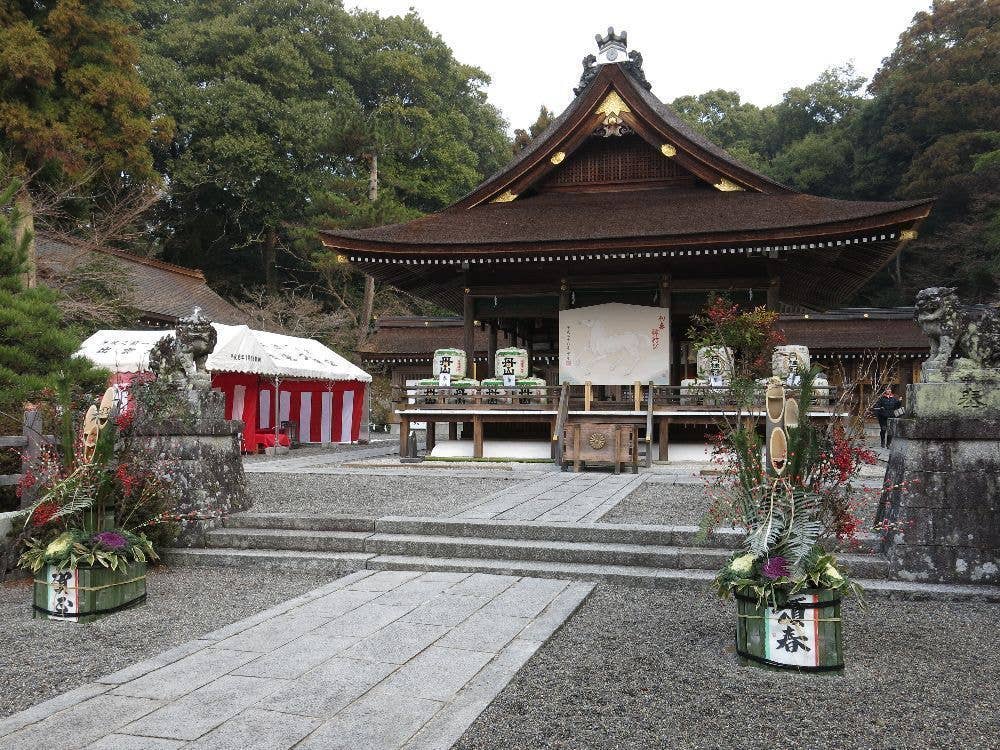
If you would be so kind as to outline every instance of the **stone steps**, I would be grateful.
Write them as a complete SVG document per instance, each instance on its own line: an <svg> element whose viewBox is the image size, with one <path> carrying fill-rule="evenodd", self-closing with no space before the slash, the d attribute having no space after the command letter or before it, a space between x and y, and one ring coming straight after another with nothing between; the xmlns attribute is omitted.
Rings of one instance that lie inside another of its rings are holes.
<svg viewBox="0 0 1000 750"><path fill-rule="evenodd" d="M344 530L340 528L359 529L365 525L358 519L337 517L249 515L227 518L226 528L211 531L206 538L209 549L276 550L295 552L354 553L412 559L417 558L479 560L623 567L659 570L715 570L725 564L740 537L735 531L711 535L710 541L721 546L697 546L695 526L655 526L584 524L566 524L389 517L367 522L369 531ZM886 561L875 555L842 555L842 559L856 577L884 578Z"/></svg>
<svg viewBox="0 0 1000 750"><path fill-rule="evenodd" d="M164 557L168 565L185 566L211 565L338 575L358 569L470 572L594 581L624 585L664 588L674 586L685 586L695 583L703 587L715 577L715 570L689 569L669 569L637 566L476 558L439 558L424 556L388 555L252 549L196 549L170 549ZM867 596L920 600L1000 602L1000 587L940 584L870 579L860 579Z"/></svg>
<svg viewBox="0 0 1000 750"><path fill-rule="evenodd" d="M297 529L245 528L224 528L215 530L206 535L206 544L210 548L253 549L272 549L296 551L352 552L366 552L366 541L373 535L371 531L318 531Z"/></svg>

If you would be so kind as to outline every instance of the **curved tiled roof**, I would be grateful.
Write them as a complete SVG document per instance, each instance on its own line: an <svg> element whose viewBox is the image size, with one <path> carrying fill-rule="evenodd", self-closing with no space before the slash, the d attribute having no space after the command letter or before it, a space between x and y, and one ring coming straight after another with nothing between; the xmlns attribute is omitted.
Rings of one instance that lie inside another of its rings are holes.
<svg viewBox="0 0 1000 750"><path fill-rule="evenodd" d="M472 209L450 209L408 222L361 230L339 230L331 236L361 241L356 247L375 249L382 245L391 253L391 246L411 246L429 253L440 252L450 246L501 245L512 251L519 244L645 238L680 239L711 235L768 233L786 229L788 235L835 231L838 224L863 224L865 229L879 226L880 217L926 205L928 201L890 202L847 201L796 193L770 194L743 191L723 192L710 189L696 189L680 192L669 188L592 193L549 192L506 203L487 203Z"/></svg>

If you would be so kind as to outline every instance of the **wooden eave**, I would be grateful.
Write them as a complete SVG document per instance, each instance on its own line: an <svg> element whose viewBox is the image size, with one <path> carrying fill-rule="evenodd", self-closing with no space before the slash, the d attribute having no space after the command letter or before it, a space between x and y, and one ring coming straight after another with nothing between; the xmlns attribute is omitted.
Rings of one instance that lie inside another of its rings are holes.
<svg viewBox="0 0 1000 750"><path fill-rule="evenodd" d="M502 243L439 243L387 241L320 233L323 244L332 249L372 253L385 258L454 260L486 256L531 256L541 253L557 253L632 249L657 250L743 246L760 246L811 241L835 241L867 232L913 229L928 216L933 204L933 198L914 205L859 219L816 224L743 231L635 237L562 239L542 241L522 241Z"/></svg>

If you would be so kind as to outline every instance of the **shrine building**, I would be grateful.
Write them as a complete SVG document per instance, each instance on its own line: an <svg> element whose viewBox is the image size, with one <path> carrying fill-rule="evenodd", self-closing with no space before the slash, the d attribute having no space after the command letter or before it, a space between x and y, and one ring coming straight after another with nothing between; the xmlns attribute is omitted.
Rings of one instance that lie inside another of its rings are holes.
<svg viewBox="0 0 1000 750"><path fill-rule="evenodd" d="M472 357L471 379L495 376L493 351L504 338L526 349L535 373L551 384L587 384L618 387L636 382L678 387L690 358L686 336L691 316L703 308L710 293L724 293L741 306L761 305L793 315L839 307L912 239L933 205L931 199L896 202L840 200L800 193L746 166L693 129L651 92L638 51L628 51L626 33L597 36L598 53L584 58L582 75L570 106L506 166L446 209L408 222L369 229L322 231L321 241L358 270L462 315L462 347ZM488 336L487 357L475 362L477 326Z"/></svg>

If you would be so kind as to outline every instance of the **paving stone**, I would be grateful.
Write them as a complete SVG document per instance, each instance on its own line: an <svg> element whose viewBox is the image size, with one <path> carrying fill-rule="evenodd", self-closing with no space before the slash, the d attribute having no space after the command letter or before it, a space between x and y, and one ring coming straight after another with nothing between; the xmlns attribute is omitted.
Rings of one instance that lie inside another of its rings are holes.
<svg viewBox="0 0 1000 750"><path fill-rule="evenodd" d="M499 595L484 607L484 612L497 613L518 617L536 617L567 586L567 582L547 579L523 578Z"/></svg>
<svg viewBox="0 0 1000 750"><path fill-rule="evenodd" d="M176 739L195 740L247 708L286 686L288 681L226 675L151 713L125 727L124 733Z"/></svg>
<svg viewBox="0 0 1000 750"><path fill-rule="evenodd" d="M369 637L364 639L344 652L344 657L369 661L403 664L439 638L449 630L446 626L405 622L393 622Z"/></svg>
<svg viewBox="0 0 1000 750"><path fill-rule="evenodd" d="M236 670L232 674L243 676L283 679L293 679L327 661L359 641L359 636L341 636L312 632L304 635Z"/></svg>
<svg viewBox="0 0 1000 750"><path fill-rule="evenodd" d="M346 588L353 590L380 591L389 591L421 575L419 572L407 571L378 571L366 577L349 584Z"/></svg>
<svg viewBox="0 0 1000 750"><path fill-rule="evenodd" d="M186 745L185 741L121 734L111 734L87 746L87 750L176 750Z"/></svg>
<svg viewBox="0 0 1000 750"><path fill-rule="evenodd" d="M306 673L296 680L259 703L258 708L305 716L324 718L337 713L397 669L395 664L359 661L339 656Z"/></svg>
<svg viewBox="0 0 1000 750"><path fill-rule="evenodd" d="M98 679L98 683L109 685L119 685L136 679L152 671L180 660L182 658L212 645L212 641L194 640L180 645L149 659L142 661Z"/></svg>
<svg viewBox="0 0 1000 750"><path fill-rule="evenodd" d="M330 618L324 618L312 613L299 614L297 610L293 611L266 621L218 643L217 647L223 649L261 653L266 653L272 651L288 642L329 622Z"/></svg>
<svg viewBox="0 0 1000 750"><path fill-rule="evenodd" d="M449 593L445 593L431 599L419 606L402 618L406 622L410 622L437 625L447 625L454 626L459 624L490 601L488 598L470 595L453 595Z"/></svg>
<svg viewBox="0 0 1000 750"><path fill-rule="evenodd" d="M377 603L381 605L393 605L400 606L405 605L416 607L432 599L439 594L450 589L457 581L446 579L427 579L425 575L408 582L390 591L384 593L379 596ZM459 574L465 576L469 574Z"/></svg>
<svg viewBox="0 0 1000 750"><path fill-rule="evenodd" d="M453 594L467 594L492 597L506 590L518 580L514 577L482 573L467 574L466 579L449 588L448 593Z"/></svg>
<svg viewBox="0 0 1000 750"><path fill-rule="evenodd" d="M104 694L75 704L48 717L4 737L0 743L4 750L66 750L82 748L163 705L162 701L116 695Z"/></svg>
<svg viewBox="0 0 1000 750"><path fill-rule="evenodd" d="M314 599L293 610L290 614L296 616L311 615L324 618L335 618L355 609L381 595L379 591L341 589Z"/></svg>
<svg viewBox="0 0 1000 750"><path fill-rule="evenodd" d="M95 683L87 683L76 688L42 702L0 721L0 739L26 726L43 720L55 713L102 694L110 690L112 686Z"/></svg>
<svg viewBox="0 0 1000 750"><path fill-rule="evenodd" d="M526 628L518 636L523 639L538 641L544 641L554 633L582 603L593 590L595 584L589 583L573 583L560 593L553 600L538 617L534 618Z"/></svg>
<svg viewBox="0 0 1000 750"><path fill-rule="evenodd" d="M195 742L186 746L186 750L287 750L292 747L322 724L323 720L256 709L248 709L225 722Z"/></svg>
<svg viewBox="0 0 1000 750"><path fill-rule="evenodd" d="M431 646L409 661L376 689L390 703L398 696L425 698L444 702L449 700L487 664L494 658L495 652L488 652Z"/></svg>
<svg viewBox="0 0 1000 750"><path fill-rule="evenodd" d="M528 618L515 617L494 612L480 612L475 613L443 637L436 645L443 647L498 652L524 629L532 620Z"/></svg>
<svg viewBox="0 0 1000 750"><path fill-rule="evenodd" d="M197 652L178 661L149 673L135 680L121 685L113 690L114 694L168 700L176 699L203 686L257 658L259 654L213 648L208 648Z"/></svg>
<svg viewBox="0 0 1000 750"><path fill-rule="evenodd" d="M297 746L297 750L370 750L398 747L413 735L440 710L441 704L435 701L413 698L399 698L389 703L377 698L360 701L326 723L312 735Z"/></svg>
<svg viewBox="0 0 1000 750"><path fill-rule="evenodd" d="M317 634L327 636L352 636L365 637L374 633L391 623L399 619L414 609L414 605L381 605L373 603L352 611L340 617L330 621L315 630Z"/></svg>

